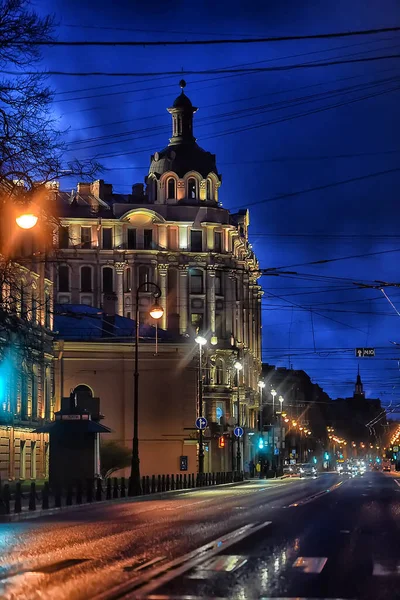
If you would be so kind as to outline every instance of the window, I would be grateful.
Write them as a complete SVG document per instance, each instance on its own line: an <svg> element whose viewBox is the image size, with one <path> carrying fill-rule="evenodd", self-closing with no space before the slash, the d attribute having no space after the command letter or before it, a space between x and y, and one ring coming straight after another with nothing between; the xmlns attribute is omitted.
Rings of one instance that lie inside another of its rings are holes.
<svg viewBox="0 0 400 600"><path fill-rule="evenodd" d="M127 292L131 291L132 288L131 283L131 269L132 268L128 267L125 272L125 292Z"/></svg>
<svg viewBox="0 0 400 600"><path fill-rule="evenodd" d="M61 249L65 249L69 247L69 227L67 226L61 226L59 229L59 248Z"/></svg>
<svg viewBox="0 0 400 600"><path fill-rule="evenodd" d="M223 338L223 333L224 335L223 328L223 321L222 314L218 313L217 312L215 319L216 319L215 324L216 329L215 333L218 339L219 338Z"/></svg>
<svg viewBox="0 0 400 600"><path fill-rule="evenodd" d="M221 419L223 419L225 412L225 403L221 401L217 401L216 404L216 422L219 424L221 424Z"/></svg>
<svg viewBox="0 0 400 600"><path fill-rule="evenodd" d="M224 383L224 366L222 361L219 357L216 362L215 373L216 371L216 385L223 385Z"/></svg>
<svg viewBox="0 0 400 600"><path fill-rule="evenodd" d="M36 479L37 473L37 457L36 453L37 443L33 441L31 443L31 477L32 479Z"/></svg>
<svg viewBox="0 0 400 600"><path fill-rule="evenodd" d="M130 319L131 319L131 313L129 310L126 315L127 318Z"/></svg>
<svg viewBox="0 0 400 600"><path fill-rule="evenodd" d="M32 373L31 378L31 415L33 420L36 420L38 417L38 381L35 373Z"/></svg>
<svg viewBox="0 0 400 600"><path fill-rule="evenodd" d="M20 479L25 479L26 475L26 442L22 440L20 442Z"/></svg>
<svg viewBox="0 0 400 600"><path fill-rule="evenodd" d="M167 184L167 199L175 199L176 197L176 184L175 179L171 178L169 178Z"/></svg>
<svg viewBox="0 0 400 600"><path fill-rule="evenodd" d="M207 200L211 200L212 198L212 183L210 179L207 179L206 186L206 198Z"/></svg>
<svg viewBox="0 0 400 600"><path fill-rule="evenodd" d="M65 265L61 265L63 266L59 266L58 273L58 291L61 292L68 292L69 290L69 267Z"/></svg>
<svg viewBox="0 0 400 600"><path fill-rule="evenodd" d="M81 248L84 249L91 249L92 245L91 238L91 227L81 227Z"/></svg>
<svg viewBox="0 0 400 600"><path fill-rule="evenodd" d="M45 326L46 328L50 328L51 318L51 301L49 292L45 292Z"/></svg>
<svg viewBox="0 0 400 600"><path fill-rule="evenodd" d="M196 333L202 331L203 327L203 314L197 313L192 313L191 316L191 324L194 329Z"/></svg>
<svg viewBox="0 0 400 600"><path fill-rule="evenodd" d="M44 387L44 409L45 419L50 419L52 415L52 411L51 384L51 371L49 367L46 366L44 376L45 376Z"/></svg>
<svg viewBox="0 0 400 600"><path fill-rule="evenodd" d="M149 277L149 268L146 266L143 265L139 267L139 286L148 282L150 278Z"/></svg>
<svg viewBox="0 0 400 600"><path fill-rule="evenodd" d="M193 178L189 178L188 181L187 185L188 187L188 198L192 199L196 199L197 197L197 183L195 179Z"/></svg>
<svg viewBox="0 0 400 600"><path fill-rule="evenodd" d="M102 231L102 248L107 250L111 250L112 248L112 228L103 228Z"/></svg>
<svg viewBox="0 0 400 600"><path fill-rule="evenodd" d="M191 269L190 272L190 292L193 294L202 294L203 292L203 271L199 269Z"/></svg>
<svg viewBox="0 0 400 600"><path fill-rule="evenodd" d="M222 251L222 232L214 232L214 251L218 253L221 253Z"/></svg>
<svg viewBox="0 0 400 600"><path fill-rule="evenodd" d="M144 240L143 245L144 243L144 249L152 249L153 245L153 231L150 229L145 229L144 232Z"/></svg>
<svg viewBox="0 0 400 600"><path fill-rule="evenodd" d="M202 231L195 230L191 230L190 234L191 236L191 251L196 252L202 252Z"/></svg>
<svg viewBox="0 0 400 600"><path fill-rule="evenodd" d="M220 270L216 270L215 275L215 294L217 295L221 295L223 294L222 279L222 271Z"/></svg>
<svg viewBox="0 0 400 600"><path fill-rule="evenodd" d="M92 398L93 397L93 393L91 388L87 385L83 384L81 384L74 388L74 393L85 395Z"/></svg>
<svg viewBox="0 0 400 600"><path fill-rule="evenodd" d="M83 266L81 269L81 291L84 292L91 292L92 290L92 268L89 266Z"/></svg>
<svg viewBox="0 0 400 600"><path fill-rule="evenodd" d="M104 267L102 273L103 294L104 293L112 293L113 291L113 269L110 267Z"/></svg>
<svg viewBox="0 0 400 600"><path fill-rule="evenodd" d="M127 248L130 249L136 249L136 229L130 228L127 231Z"/></svg>

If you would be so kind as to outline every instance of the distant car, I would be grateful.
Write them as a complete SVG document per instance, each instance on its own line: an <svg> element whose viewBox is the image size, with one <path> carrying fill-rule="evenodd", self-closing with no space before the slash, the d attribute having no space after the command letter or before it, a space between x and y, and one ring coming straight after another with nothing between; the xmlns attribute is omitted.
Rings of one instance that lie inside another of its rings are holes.
<svg viewBox="0 0 400 600"><path fill-rule="evenodd" d="M300 478L307 477L316 477L317 475L317 469L313 464L307 463L299 465L299 472Z"/></svg>
<svg viewBox="0 0 400 600"><path fill-rule="evenodd" d="M293 476L297 476L299 473L298 469L298 465L294 464L292 465L288 465L283 468L283 473L292 477Z"/></svg>
<svg viewBox="0 0 400 600"><path fill-rule="evenodd" d="M382 471L385 472L391 472L391 464L389 460L384 460L382 464Z"/></svg>

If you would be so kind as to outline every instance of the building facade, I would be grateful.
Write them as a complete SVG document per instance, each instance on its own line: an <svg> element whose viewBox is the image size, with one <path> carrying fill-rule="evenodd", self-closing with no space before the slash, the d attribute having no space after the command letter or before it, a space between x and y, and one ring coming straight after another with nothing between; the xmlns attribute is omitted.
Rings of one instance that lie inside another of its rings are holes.
<svg viewBox="0 0 400 600"><path fill-rule="evenodd" d="M71 194L53 190L54 199L62 224L54 233L54 278L57 303L90 305L132 319L135 314L135 297L138 286L150 281L157 283L161 290L160 302L165 312L158 326L172 333L188 337L191 352L196 353L195 334L200 332L207 340L200 371L203 384L203 412L210 424L206 434L207 450L214 470L227 468L231 459L231 449L219 449L215 439L222 433L232 434L234 424L238 422L237 401L238 392L240 400L240 423L245 428L244 457L247 461L254 455L248 434L256 427L259 396L257 385L261 368L261 288L258 283L259 266L248 239L249 215L245 210L233 215L221 206L219 199L221 177L217 169L215 156L199 147L193 135L193 115L197 110L183 91L182 81L182 92L168 110L172 118L172 136L167 147L152 155L145 185L135 184L130 195L115 194L111 185L101 180L82 184ZM150 323L148 311L153 301L151 291L144 288L139 301L139 323ZM243 366L237 381L233 364L239 360Z"/></svg>

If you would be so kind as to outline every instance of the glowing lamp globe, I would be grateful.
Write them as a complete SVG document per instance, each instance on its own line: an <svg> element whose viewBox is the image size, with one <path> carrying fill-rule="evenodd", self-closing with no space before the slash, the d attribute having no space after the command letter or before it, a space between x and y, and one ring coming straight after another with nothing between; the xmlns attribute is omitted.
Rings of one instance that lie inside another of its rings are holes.
<svg viewBox="0 0 400 600"><path fill-rule="evenodd" d="M154 304L150 309L149 313L152 318L157 320L161 318L162 317L164 313L164 309L159 305L158 304Z"/></svg>
<svg viewBox="0 0 400 600"><path fill-rule="evenodd" d="M206 338L200 335L199 335L195 338L195 342L201 346L205 345L207 342Z"/></svg>
<svg viewBox="0 0 400 600"><path fill-rule="evenodd" d="M38 221L38 217L35 215L31 213L30 214L26 213L27 214L22 214L17 217L16 218L16 222L19 227L26 230L31 229L36 226L36 225Z"/></svg>

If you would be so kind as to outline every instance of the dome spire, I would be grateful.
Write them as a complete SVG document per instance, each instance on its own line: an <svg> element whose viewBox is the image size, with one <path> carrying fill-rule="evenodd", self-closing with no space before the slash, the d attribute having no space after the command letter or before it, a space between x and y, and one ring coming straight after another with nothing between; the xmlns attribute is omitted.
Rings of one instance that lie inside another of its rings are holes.
<svg viewBox="0 0 400 600"><path fill-rule="evenodd" d="M175 100L172 106L168 110L172 117L172 137L169 145L175 145L185 143L193 143L197 140L193 135L193 115L197 110L197 108L193 106L190 100L183 91L186 86L186 82L183 78L179 83L181 89L181 93Z"/></svg>

